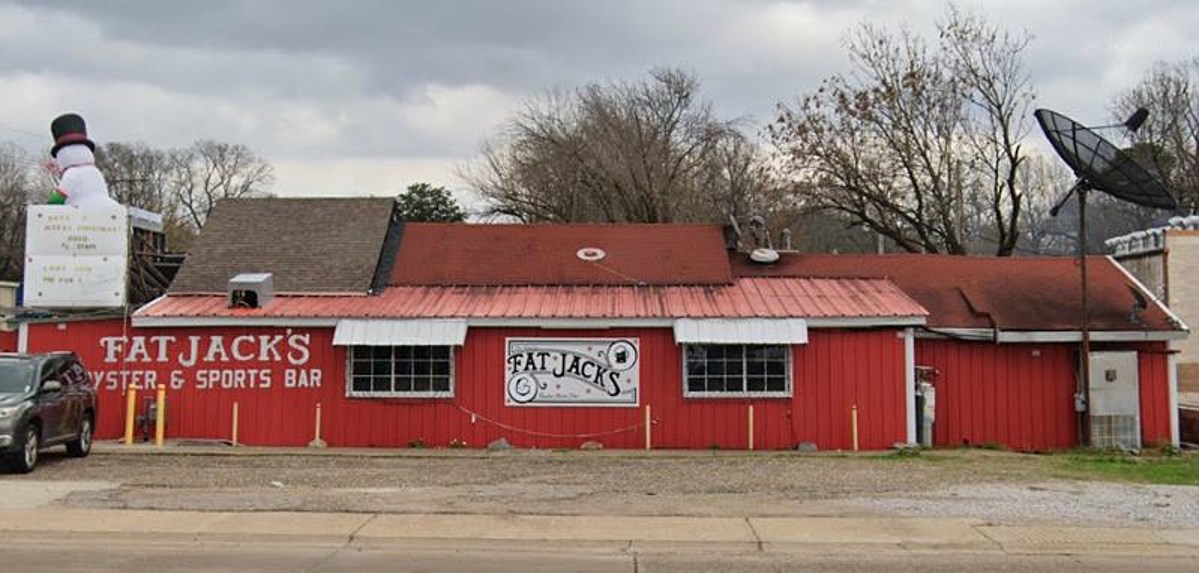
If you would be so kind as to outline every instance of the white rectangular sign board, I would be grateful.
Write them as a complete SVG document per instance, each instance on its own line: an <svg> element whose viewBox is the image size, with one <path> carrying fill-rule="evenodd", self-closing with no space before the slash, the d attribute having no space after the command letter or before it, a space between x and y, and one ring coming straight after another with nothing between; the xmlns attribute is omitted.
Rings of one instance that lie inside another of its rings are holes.
<svg viewBox="0 0 1199 573"><path fill-rule="evenodd" d="M82 209L77 207L46 205L28 206L27 218L24 305L32 307L52 308L56 307L75 308L118 307L125 305L129 242L128 231L128 214L124 207Z"/></svg>
<svg viewBox="0 0 1199 573"><path fill-rule="evenodd" d="M507 338L506 343L505 384L505 405L510 406L611 406L636 407L639 403L639 338Z"/></svg>

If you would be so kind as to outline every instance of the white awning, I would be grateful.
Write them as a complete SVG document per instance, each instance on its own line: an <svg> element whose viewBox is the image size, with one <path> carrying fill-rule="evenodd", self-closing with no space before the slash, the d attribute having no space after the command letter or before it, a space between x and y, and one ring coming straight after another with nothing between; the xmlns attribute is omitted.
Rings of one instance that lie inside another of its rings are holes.
<svg viewBox="0 0 1199 573"><path fill-rule="evenodd" d="M739 344L804 344L808 343L807 322L802 319L677 319L673 327L676 343Z"/></svg>
<svg viewBox="0 0 1199 573"><path fill-rule="evenodd" d="M456 319L346 319L337 321L333 344L341 346L463 346L467 330L466 320Z"/></svg>

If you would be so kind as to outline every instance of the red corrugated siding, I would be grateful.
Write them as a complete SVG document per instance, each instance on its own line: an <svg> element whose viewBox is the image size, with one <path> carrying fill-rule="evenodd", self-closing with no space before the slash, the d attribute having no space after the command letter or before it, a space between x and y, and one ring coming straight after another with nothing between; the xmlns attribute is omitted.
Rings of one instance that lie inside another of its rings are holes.
<svg viewBox="0 0 1199 573"><path fill-rule="evenodd" d="M1138 350L1139 374L1139 390L1141 417L1142 440L1144 445L1149 446L1169 445L1171 441L1170 426L1171 416L1178 414L1169 410L1169 379L1168 375L1169 359L1167 343L1163 342L1135 344L1128 348Z"/></svg>
<svg viewBox="0 0 1199 573"><path fill-rule="evenodd" d="M934 432L934 444L943 446L999 444L1018 450L1036 451L1068 448L1077 445L1077 420L1074 412L1075 368L1074 348L1070 345L996 344L988 343L921 339L916 343L916 364L936 368L936 426Z"/></svg>
<svg viewBox="0 0 1199 573"><path fill-rule="evenodd" d="M18 333L15 331L0 331L0 352L16 352L18 348Z"/></svg>
<svg viewBox="0 0 1199 573"><path fill-rule="evenodd" d="M233 400L240 402L242 443L262 445L304 445L313 437L315 403L323 403L323 436L331 446L404 446L417 439L430 446L443 446L456 439L476 448L502 436L519 447L575 447L591 438L610 448L643 448L642 428L592 438L552 436L608 432L640 425L644 416L642 408L509 408L503 404L504 338L511 336L584 337L638 337L642 351L642 405L652 405L654 446L672 448L745 448L748 440L748 404L755 406L755 447L762 449L788 448L800 441L814 441L822 450L851 448L850 408L858 406L861 448L879 450L904 439L903 342L894 331L811 331L809 344L795 347L793 364L794 396L790 399L714 400L682 398L681 353L669 329L616 329L597 331L471 328L464 347L456 355L456 397L451 400L349 399L345 397L345 351L331 346L331 329L292 329L292 334L309 334L311 358L302 368L324 370L321 388L284 388L279 379L290 364L248 362L236 366L271 369L274 381L270 389L196 390L196 368L182 369L177 364L127 364L127 370L154 371L160 380L168 380L172 369L183 370L188 383L168 391L168 437L229 438ZM120 370L120 364L105 363L100 337L122 335L119 320L38 325L30 326L30 350L75 349L94 372ZM121 435L124 405L121 388L101 383L101 413L97 437L112 438ZM136 336L224 336L226 341L237 335L268 336L290 332L279 328L195 329L133 329Z"/></svg>
<svg viewBox="0 0 1199 573"><path fill-rule="evenodd" d="M277 445L303 445L313 438L315 403L344 394L343 354L332 346L332 329L243 328L155 329L130 329L128 334L138 336L174 336L182 342L193 336L222 335L227 342L241 335L266 336L295 334L308 335L311 356L304 366L294 366L285 360L266 363L254 360L241 363L217 362L216 367L271 371L271 388L197 389L197 378L214 366L181 367L174 359L166 363L106 362L101 338L122 335L121 320L29 325L29 351L75 350L94 375L119 377L123 371L131 374L152 372L157 382L170 384L172 371L181 371L186 382L168 389L167 434L171 437L226 439L231 435L233 401L238 402L240 411L240 441L250 444ZM98 384L100 408L96 437L103 439L120 437L123 433L125 405L124 385L117 378L110 381L106 378ZM321 388L284 388L285 371L324 369ZM139 408L143 399L154 394L149 391L139 392ZM171 352L172 358L186 348L180 345ZM286 344L279 349L286 354ZM150 354L157 355L152 345Z"/></svg>

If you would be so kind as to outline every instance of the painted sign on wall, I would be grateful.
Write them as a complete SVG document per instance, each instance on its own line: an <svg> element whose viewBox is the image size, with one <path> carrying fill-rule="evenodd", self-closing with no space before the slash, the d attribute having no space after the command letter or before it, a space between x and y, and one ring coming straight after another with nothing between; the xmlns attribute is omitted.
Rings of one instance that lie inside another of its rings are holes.
<svg viewBox="0 0 1199 573"><path fill-rule="evenodd" d="M98 341L103 357L99 363L92 362L91 376L98 390L123 391L130 386L141 389L152 389L164 383L172 390L191 388L198 391L291 389L320 388L324 377L323 368L310 366L312 333L287 329L267 331L258 334L224 335L116 335L100 337Z"/></svg>
<svg viewBox="0 0 1199 573"><path fill-rule="evenodd" d="M507 338L506 343L505 384L505 405L510 406L621 406L636 407L639 402L639 340L635 338Z"/></svg>
<svg viewBox="0 0 1199 573"><path fill-rule="evenodd" d="M78 207L39 205L28 207L26 234L25 305L37 307L120 307L125 303L126 273L128 254L128 216L124 207L82 209Z"/></svg>

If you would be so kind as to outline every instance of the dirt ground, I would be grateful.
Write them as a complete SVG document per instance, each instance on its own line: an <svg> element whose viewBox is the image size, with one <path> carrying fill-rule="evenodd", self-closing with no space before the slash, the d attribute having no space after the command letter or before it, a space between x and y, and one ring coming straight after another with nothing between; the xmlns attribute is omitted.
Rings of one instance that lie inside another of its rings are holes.
<svg viewBox="0 0 1199 573"><path fill-rule="evenodd" d="M98 453L82 461L48 453L34 475L0 475L0 480L106 481L121 484L113 489L75 492L56 503L67 507L231 511L282 511L600 515L805 516L932 515L980 517L1002 523L1006 517L1046 521L1199 526L1199 488L1082 482L1066 477L1051 457L978 450L944 451L905 457L890 453L850 455L829 453L665 452L646 453L518 450L497 452L451 451L405 452L398 456L359 455L147 455Z"/></svg>
<svg viewBox="0 0 1199 573"><path fill-rule="evenodd" d="M1048 478L1046 465L1038 457L985 452L950 454L930 459L907 459L885 454L849 456L719 452L640 454L519 450L499 453L451 452L385 457L325 456L95 455L82 462L47 454L36 473L28 477L43 480L107 480L123 484L116 490L75 495L67 503L87 507L378 512L427 512L662 515L788 515L818 513L821 502L865 495L873 496L984 482L1029 482Z"/></svg>

